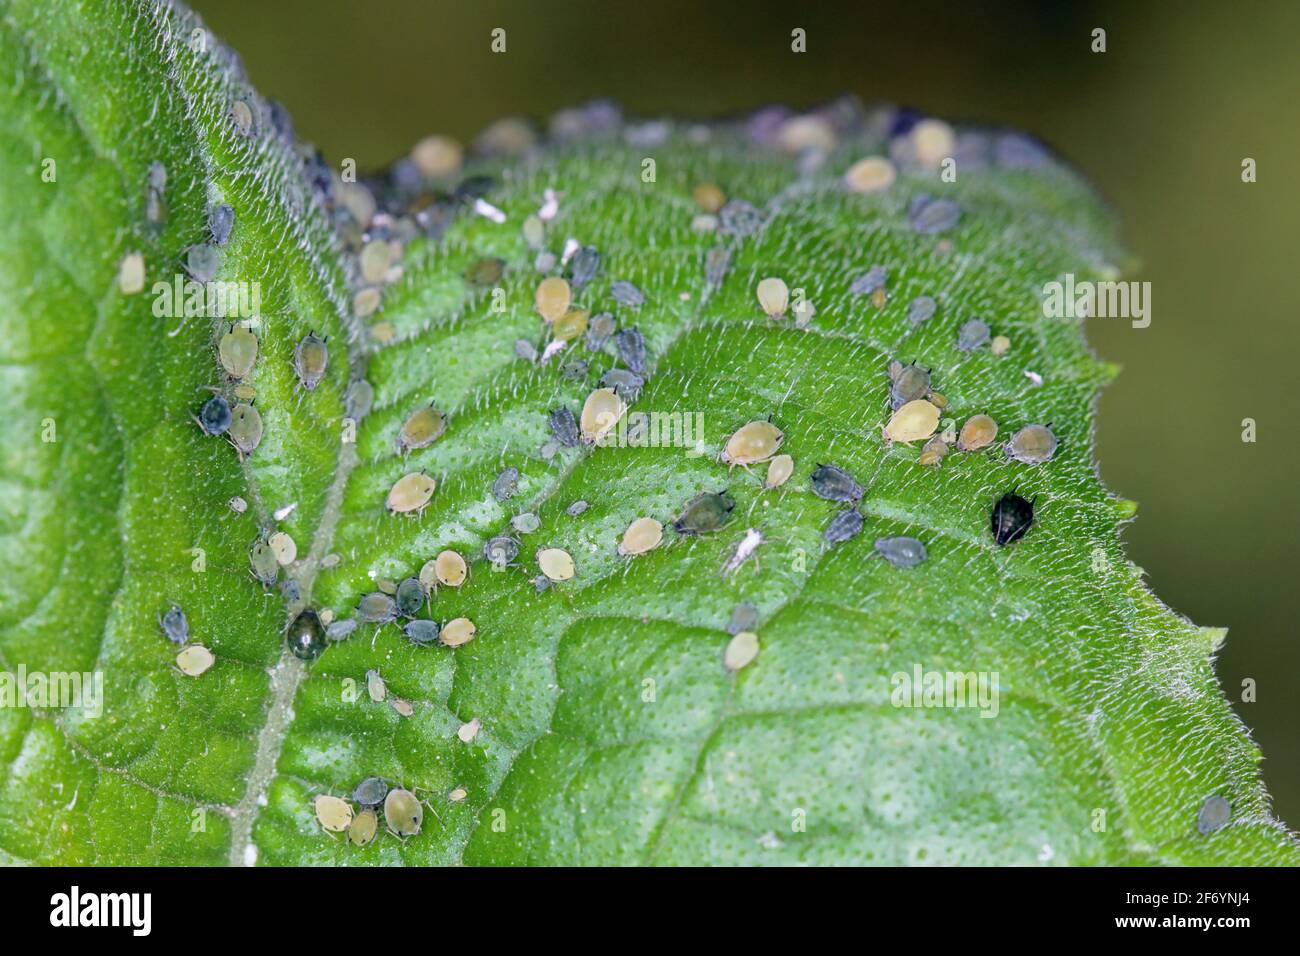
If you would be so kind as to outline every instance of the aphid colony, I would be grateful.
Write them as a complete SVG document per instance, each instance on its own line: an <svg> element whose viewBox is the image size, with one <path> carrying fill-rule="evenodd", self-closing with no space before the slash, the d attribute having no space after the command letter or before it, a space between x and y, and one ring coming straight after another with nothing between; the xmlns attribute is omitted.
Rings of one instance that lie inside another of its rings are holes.
<svg viewBox="0 0 1300 956"><path fill-rule="evenodd" d="M422 828L426 801L422 801L413 790L391 784L381 777L367 777L354 788L349 799L328 794L319 794L312 801L315 818L325 832L345 834L352 846L363 847L371 843L378 834L381 821L389 834L401 840L418 835ZM447 793L447 799L457 803L468 795L466 789L458 787ZM473 740L478 728L475 719L472 733L467 736L462 732L471 724L464 725L458 735L466 744Z"/></svg>

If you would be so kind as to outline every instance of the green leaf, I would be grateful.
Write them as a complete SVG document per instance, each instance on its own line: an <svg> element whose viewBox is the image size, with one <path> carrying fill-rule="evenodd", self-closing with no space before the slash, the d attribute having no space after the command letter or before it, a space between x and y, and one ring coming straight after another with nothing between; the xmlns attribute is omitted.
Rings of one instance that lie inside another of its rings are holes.
<svg viewBox="0 0 1300 956"><path fill-rule="evenodd" d="M502 224L463 201L436 201L421 218L456 212L438 239L414 229L376 313L359 318L355 186L317 196L312 156L288 139L234 61L188 12L167 4L10 0L0 10L0 147L8 174L0 194L0 665L9 672L102 672L104 707L0 707L0 859L16 863L1197 863L1297 863L1296 839L1270 813L1254 747L1215 683L1211 659L1223 632L1198 629L1161 606L1122 553L1117 531L1134 509L1101 486L1091 456L1091 405L1111 371L1087 353L1078 321L1044 319L1039 294L1047 280L1109 278L1119 255L1108 215L1074 173L1009 138L995 161L963 161L955 184L906 162L891 187L867 196L846 191L841 174L857 158L887 150L878 111L850 124L820 169L749 140L738 126L642 128L562 136L517 158L477 159L435 192L482 174ZM631 410L701 416L703 447L575 447L547 455L549 411L563 405L575 413L619 354L577 342L544 364L517 357L516 340L547 341L532 299L541 275L521 229L552 188L560 199L544 247L558 255L570 236L600 251L600 270L575 303L645 334L648 381ZM266 435L246 460L191 419L213 386L230 390L215 354L223 323L154 315L154 282L173 283L216 201L236 211L218 280L260 283L260 354L251 376ZM412 646L394 625L366 625L307 664L285 649L285 625L306 604L345 619L363 594L413 574L444 548L471 559L464 586L438 588L421 616L472 619L478 636L463 647ZM1025 424L1051 422L1061 449L1042 466L1013 463L996 447L921 466L918 447L884 441L891 359L927 366L954 424L986 411L1007 435ZM314 796L345 796L370 775L413 789L427 804L421 833L404 840L385 832L362 849L317 824ZM668 529L658 550L629 559L616 550L625 527L644 514L668 524L697 493L727 489L737 506L723 529L691 538ZM996 674L996 717L972 707L895 707L896 675L922 671ZM763 488L766 465L728 468L717 454L741 424L772 418L795 470L780 489ZM822 462L844 467L865 487L863 534L831 548L821 534L841 506L812 495L809 475ZM747 237L696 230L693 188L707 181L760 210L763 227ZM263 588L249 573L248 546L273 529L293 536L299 557L281 574L301 595ZM182 674L157 619L175 601L217 663L197 678ZM1021 541L999 548L988 533L992 503L1012 488L1035 501L1035 524ZM758 607L759 656L734 675L722 666L728 620L742 600ZM754 289L771 275L802 291L817 310L807 327L762 314ZM393 441L407 415L430 402L449 416L445 436L402 457ZM431 503L417 515L389 514L385 496L399 476L420 469L438 480ZM916 232L908 209L922 192L957 202L961 222L939 235ZM330 366L314 391L298 385L293 348L311 330L328 339ZM497 571L481 554L522 513L538 516L513 566ZM893 534L919 537L929 559L906 570L873 555L873 541ZM1011 342L1006 354L955 348L958 327L977 315ZM537 548L568 550L578 576L539 590ZM148 176L154 161L167 167L165 225L148 222ZM1231 801L1231 825L1202 835L1197 811L1212 794ZM134 250L146 259L146 290L123 295L118 266ZM373 408L352 429L346 393L362 378L374 388ZM875 265L889 270L883 305L849 287ZM506 264L493 288L475 286L466 271L489 256ZM914 327L907 304L924 293L939 300L936 317ZM498 501L492 485L507 466L520 472L514 497ZM749 528L763 535L752 557L726 569ZM610 289L616 279L635 284L646 302L628 307ZM383 677L390 700L374 702L365 689L369 670ZM705 281L715 248L731 256L719 283ZM237 100L251 109L251 136L230 119ZM578 378L560 372L575 357L591 363Z"/></svg>

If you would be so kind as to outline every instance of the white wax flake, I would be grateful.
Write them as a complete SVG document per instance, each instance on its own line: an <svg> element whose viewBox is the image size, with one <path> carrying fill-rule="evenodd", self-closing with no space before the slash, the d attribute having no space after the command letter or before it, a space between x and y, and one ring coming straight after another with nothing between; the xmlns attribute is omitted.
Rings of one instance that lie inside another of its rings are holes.
<svg viewBox="0 0 1300 956"><path fill-rule="evenodd" d="M561 265L567 265L574 255L578 252L581 247L580 243L576 238L568 237L565 242L561 257Z"/></svg>
<svg viewBox="0 0 1300 956"><path fill-rule="evenodd" d="M547 188L544 192L544 201L537 214L538 218L545 222L551 220L558 214L559 204L559 195L552 189Z"/></svg>
<svg viewBox="0 0 1300 956"><path fill-rule="evenodd" d="M783 845L780 839L772 832L770 831L760 836L757 841L759 845L765 849L771 850L778 849Z"/></svg>
<svg viewBox="0 0 1300 956"><path fill-rule="evenodd" d="M1044 863L1048 862L1054 858L1054 851L1050 844L1045 843L1042 847L1037 857L1038 861Z"/></svg>
<svg viewBox="0 0 1300 956"><path fill-rule="evenodd" d="M256 846L250 843L245 847L243 857L243 862L245 866L251 867L255 865L258 857L258 850Z"/></svg>
<svg viewBox="0 0 1300 956"><path fill-rule="evenodd" d="M562 340L552 340L546 347L540 359L540 364L545 365L553 356L562 351L567 347L568 343Z"/></svg>
<svg viewBox="0 0 1300 956"><path fill-rule="evenodd" d="M749 528L746 532L744 537L737 547L734 553L723 568L724 575L733 573L743 562L749 558L763 541L763 536L757 529Z"/></svg>
<svg viewBox="0 0 1300 956"><path fill-rule="evenodd" d="M506 220L506 214L501 210L495 206L481 198L475 200L473 208L476 213L498 224L503 224Z"/></svg>
<svg viewBox="0 0 1300 956"><path fill-rule="evenodd" d="M1040 374L1030 370L1025 370L1024 374L1036 386L1041 386L1043 383L1043 379Z"/></svg>
<svg viewBox="0 0 1300 956"><path fill-rule="evenodd" d="M277 509L273 514L275 521L282 521L292 513L297 508L297 503L295 502Z"/></svg>

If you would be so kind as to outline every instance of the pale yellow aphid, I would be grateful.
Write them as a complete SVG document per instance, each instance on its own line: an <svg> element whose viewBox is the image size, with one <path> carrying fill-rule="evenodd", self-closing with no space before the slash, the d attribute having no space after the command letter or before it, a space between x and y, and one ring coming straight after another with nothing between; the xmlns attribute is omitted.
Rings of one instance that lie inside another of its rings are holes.
<svg viewBox="0 0 1300 956"><path fill-rule="evenodd" d="M559 548L547 548L537 551L537 562L544 575L550 580L558 582L568 580L574 577L576 570L575 562L568 552Z"/></svg>
<svg viewBox="0 0 1300 956"><path fill-rule="evenodd" d="M696 185L693 191L693 197L700 210L708 214L716 214L725 205L726 197L720 187L710 181Z"/></svg>
<svg viewBox="0 0 1300 956"><path fill-rule="evenodd" d="M444 550L437 555L433 562L433 572L438 582L449 587L459 587L466 579L468 572L468 566L463 556L454 550Z"/></svg>
<svg viewBox="0 0 1300 956"><path fill-rule="evenodd" d="M444 646L453 647L463 646L473 640L476 635L476 626L472 620L464 617L454 619L446 624L440 632L439 640Z"/></svg>
<svg viewBox="0 0 1300 956"><path fill-rule="evenodd" d="M234 396L242 403L251 404L256 398L257 392L255 387L246 383L242 383L233 389Z"/></svg>
<svg viewBox="0 0 1300 956"><path fill-rule="evenodd" d="M457 731L458 738L464 743L470 743L475 739L481 727L481 722L477 717L470 721L461 725Z"/></svg>
<svg viewBox="0 0 1300 956"><path fill-rule="evenodd" d="M246 137L252 135L254 119L251 108L247 102L242 99L237 99L231 105L229 115L232 124L239 135Z"/></svg>
<svg viewBox="0 0 1300 956"><path fill-rule="evenodd" d="M572 297L569 283L563 278L553 276L542 280L535 290L535 307L547 323L553 323L564 315L571 305Z"/></svg>
<svg viewBox="0 0 1300 956"><path fill-rule="evenodd" d="M363 279L367 282L373 284L383 282L393 261L393 249L389 242L381 239L374 239L364 245L358 258Z"/></svg>
<svg viewBox="0 0 1300 956"><path fill-rule="evenodd" d="M762 279L758 284L756 292L758 301L764 312L770 317L780 317L785 313L789 302L789 288L783 279L772 277Z"/></svg>
<svg viewBox="0 0 1300 956"><path fill-rule="evenodd" d="M405 718L411 717L414 713L414 709L411 703L401 698L394 697L390 699L390 705L396 713Z"/></svg>
<svg viewBox="0 0 1300 956"><path fill-rule="evenodd" d="M747 465L766 461L774 455L783 441L784 433L769 421L757 420L748 423L733 433L727 442L721 457L722 462L733 465Z"/></svg>
<svg viewBox="0 0 1300 956"><path fill-rule="evenodd" d="M457 141L448 137L432 135L419 140L411 151L411 158L419 172L426 178L438 178L454 175L459 169L463 160L463 149Z"/></svg>
<svg viewBox="0 0 1300 956"><path fill-rule="evenodd" d="M235 325L221 337L218 348L218 355L222 367L231 378L237 380L242 379L250 373L257 359L259 344L256 335L244 326Z"/></svg>
<svg viewBox="0 0 1300 956"><path fill-rule="evenodd" d="M348 838L355 846L365 846L373 840L377 832L378 826L378 819L376 813L370 809L362 809L354 818L348 829Z"/></svg>
<svg viewBox="0 0 1300 956"><path fill-rule="evenodd" d="M583 335L587 331L589 310L581 309L570 309L554 322L552 329L553 338L558 341L570 341Z"/></svg>
<svg viewBox="0 0 1300 956"><path fill-rule="evenodd" d="M363 318L367 317L376 311L382 300L382 296L379 290L373 286L359 291L354 298L353 307L357 316Z"/></svg>
<svg viewBox="0 0 1300 956"><path fill-rule="evenodd" d="M431 559L424 564L418 573L417 577L426 592L433 592L438 582L436 574L436 559Z"/></svg>
<svg viewBox="0 0 1300 956"><path fill-rule="evenodd" d="M1004 451L1007 456L1026 464L1040 464L1049 460L1054 456L1058 443L1056 437L1048 426L1037 424L1032 424L1019 429L1004 446Z"/></svg>
<svg viewBox="0 0 1300 956"><path fill-rule="evenodd" d="M926 119L917 123L912 129L910 136L918 164L927 168L937 168L944 159L951 157L955 148L955 136L952 127L946 122L936 119Z"/></svg>
<svg viewBox="0 0 1300 956"><path fill-rule="evenodd" d="M459 802L463 800L467 797L467 790L461 787L458 787L449 792L448 799L453 802Z"/></svg>
<svg viewBox="0 0 1300 956"><path fill-rule="evenodd" d="M296 542L288 533L281 531L269 535L268 543L279 565L283 567L293 563L297 556Z"/></svg>
<svg viewBox="0 0 1300 956"><path fill-rule="evenodd" d="M867 157L853 164L846 172L844 178L846 187L851 191L861 193L872 193L886 189L893 183L896 177L895 167L889 160L882 157Z"/></svg>
<svg viewBox="0 0 1300 956"><path fill-rule="evenodd" d="M837 138L835 129L826 118L816 115L803 115L790 118L780 128L778 136L782 148L789 152L800 153L809 150L828 152L835 148Z"/></svg>
<svg viewBox="0 0 1300 956"><path fill-rule="evenodd" d="M118 278L120 291L126 295L137 294L143 290L145 282L145 261L142 254L138 252L131 252L124 257L119 266Z"/></svg>
<svg viewBox="0 0 1300 956"><path fill-rule="evenodd" d="M175 660L177 668L186 676L198 677L212 667L215 662L215 658L211 651L202 645L193 645L180 651Z"/></svg>
<svg viewBox="0 0 1300 956"><path fill-rule="evenodd" d="M992 353L996 356L1002 356L1009 350L1011 343L1009 338L1004 335L998 335L993 338L990 346Z"/></svg>
<svg viewBox="0 0 1300 956"><path fill-rule="evenodd" d="M251 454L259 445L263 435L263 423L259 411L252 405L241 403L232 408L232 420L227 432L227 436L241 456Z"/></svg>
<svg viewBox="0 0 1300 956"><path fill-rule="evenodd" d="M654 549L661 543L663 536L663 524L652 517L642 517L635 520L628 526L618 547L619 555L630 556L645 553Z"/></svg>
<svg viewBox="0 0 1300 956"><path fill-rule="evenodd" d="M396 788L389 792L384 801L384 813L387 824L391 831L400 837L404 837L418 834L422 825L423 809L418 799L408 790Z"/></svg>
<svg viewBox="0 0 1300 956"><path fill-rule="evenodd" d="M398 450L402 452L424 448L436 441L445 431L446 425L445 418L441 412L431 406L426 406L416 410L406 420L399 431L396 441Z"/></svg>
<svg viewBox="0 0 1300 956"><path fill-rule="evenodd" d="M962 427L958 437L956 445L958 450L963 452L974 451L985 447L992 443L996 438L998 427L995 421L989 416L985 414L978 414L970 418Z"/></svg>
<svg viewBox="0 0 1300 956"><path fill-rule="evenodd" d="M395 482L387 497L387 506L391 512L406 513L419 510L429 503L436 486L434 479L420 472L413 472L405 475Z"/></svg>
<svg viewBox="0 0 1300 956"><path fill-rule="evenodd" d="M387 690L386 683L377 670L371 669L366 672L367 693L373 703L382 703L387 697Z"/></svg>
<svg viewBox="0 0 1300 956"><path fill-rule="evenodd" d="M318 821L325 830L332 832L342 832L348 829L353 821L353 809L348 802L338 797L323 794L317 796L314 801L315 814Z"/></svg>
<svg viewBox="0 0 1300 956"><path fill-rule="evenodd" d="M626 405L613 388L600 388L591 392L584 404L580 418L580 425L583 441L589 444L593 444L599 441L614 428L626 410Z"/></svg>
<svg viewBox="0 0 1300 956"><path fill-rule="evenodd" d="M384 320L373 325L369 330L370 337L376 343L382 345L388 344L395 338L397 333L396 326L390 321Z"/></svg>
<svg viewBox="0 0 1300 956"><path fill-rule="evenodd" d="M319 613L319 619L322 624L327 626L332 623L335 617L335 614L333 610L329 608L323 608Z"/></svg>
<svg viewBox="0 0 1300 956"><path fill-rule="evenodd" d="M948 451L948 445L941 436L934 436L924 445L918 459L918 464L929 466L938 466Z"/></svg>
<svg viewBox="0 0 1300 956"><path fill-rule="evenodd" d="M769 489L774 489L784 484L793 474L794 464L792 457L786 453L773 457L769 465L764 486Z"/></svg>
<svg viewBox="0 0 1300 956"><path fill-rule="evenodd" d="M752 662L757 656L759 652L759 638L754 632L742 631L733 636L725 648L723 662L726 669L732 672L738 671Z"/></svg>
<svg viewBox="0 0 1300 956"><path fill-rule="evenodd" d="M933 435L940 421L940 409L925 399L918 399L906 403L895 412L885 430L885 437L891 441L906 442L926 439Z"/></svg>

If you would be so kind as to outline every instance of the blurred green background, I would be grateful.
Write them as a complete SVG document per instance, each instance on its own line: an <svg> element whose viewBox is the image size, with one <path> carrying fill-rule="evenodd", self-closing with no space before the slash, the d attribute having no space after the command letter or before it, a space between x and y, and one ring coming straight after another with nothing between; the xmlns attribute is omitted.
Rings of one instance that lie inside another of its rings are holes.
<svg viewBox="0 0 1300 956"><path fill-rule="evenodd" d="M1300 338L1294 281L1300 201L1292 170L1300 145L1296 108L1300 85L1300 3L1002 3L935 5L914 2L818 3L807 11L779 3L598 0L487 2L483 0L193 0L212 28L241 53L254 84L289 107L301 136L317 143L332 162L352 156L362 169L384 166L429 131L467 140L494 118L518 114L540 117L595 96L613 96L631 113L703 116L747 110L771 102L807 107L844 94L914 106L942 117L1016 126L1035 133L1088 174L1115 207L1152 290L1152 324L1141 331L1122 321L1093 319L1088 332L1097 351L1126 370L1102 396L1098 434L1101 472L1110 489L1141 502L1138 520L1125 531L1128 549L1164 602L1198 623L1231 629L1217 668L1224 690L1266 754L1264 774L1281 818L1300 826L1300 648L1295 625L1300 447L1284 429L1297 417L1295 355ZM489 33L495 26L507 29L507 54L489 52ZM807 54L790 53L790 30L807 30ZM1258 183L1241 183L1242 158L1258 161ZM1107 29L1107 53L1090 52L1092 28ZM1242 421L1258 422L1258 443L1241 442ZM1257 702L1240 701L1246 677L1257 682Z"/></svg>

